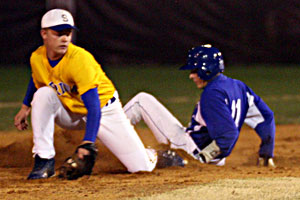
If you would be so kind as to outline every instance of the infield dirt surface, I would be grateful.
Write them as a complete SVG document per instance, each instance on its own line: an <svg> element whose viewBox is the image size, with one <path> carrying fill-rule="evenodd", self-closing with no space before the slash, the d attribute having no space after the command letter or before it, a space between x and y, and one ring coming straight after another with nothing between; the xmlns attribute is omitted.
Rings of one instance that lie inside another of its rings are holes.
<svg viewBox="0 0 300 200"><path fill-rule="evenodd" d="M247 127L243 127L238 141L231 155L227 158L225 166L221 167L200 164L196 161L191 159L182 152L177 152L190 161L185 168L175 167L163 169L157 169L150 173L129 174L119 161L98 141L97 142L99 153L93 173L90 177L83 177L74 181L62 180L56 177L44 180L26 180L27 176L31 170L33 163L31 152L32 142L32 135L30 131L25 132L0 132L0 198L3 199L118 199L139 199L145 197L151 199L151 195L166 193L179 189L184 189L193 186L204 186L220 180L233 180L237 179L248 180L252 180L258 178L267 178L290 177L296 177L299 181L300 173L300 125L276 125L276 131L275 156L274 160L277 168L256 167L257 154L260 142L259 138L253 130ZM66 157L72 154L80 140L82 136L82 132L68 132L60 129L55 132L55 144L57 153L56 158L56 169L60 166ZM156 149L166 149L166 146L158 145L149 130L145 128L139 128L138 131L145 145L150 146ZM205 199L200 196L195 197L187 193L184 199ZM234 189L230 194L234 195Z"/></svg>

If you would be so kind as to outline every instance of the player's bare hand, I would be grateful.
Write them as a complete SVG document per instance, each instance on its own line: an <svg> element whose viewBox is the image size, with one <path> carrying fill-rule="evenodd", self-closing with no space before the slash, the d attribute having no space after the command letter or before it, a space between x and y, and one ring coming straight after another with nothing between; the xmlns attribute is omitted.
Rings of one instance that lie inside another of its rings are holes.
<svg viewBox="0 0 300 200"><path fill-rule="evenodd" d="M16 115L14 119L14 123L15 127L19 130L26 130L28 127L28 123L27 119L29 114L30 114L30 109L31 111L30 107L27 106L23 104L20 110Z"/></svg>
<svg viewBox="0 0 300 200"><path fill-rule="evenodd" d="M267 158L259 157L257 163L258 166L263 166L267 167L276 168L276 166L274 162L273 158Z"/></svg>

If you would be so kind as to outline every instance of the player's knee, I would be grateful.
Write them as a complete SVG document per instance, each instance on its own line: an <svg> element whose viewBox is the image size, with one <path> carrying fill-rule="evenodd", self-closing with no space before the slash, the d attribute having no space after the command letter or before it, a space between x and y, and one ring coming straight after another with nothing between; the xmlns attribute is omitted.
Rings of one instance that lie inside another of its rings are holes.
<svg viewBox="0 0 300 200"><path fill-rule="evenodd" d="M141 98L143 98L148 96L151 94L144 92L139 92L136 96L136 97Z"/></svg>
<svg viewBox="0 0 300 200"><path fill-rule="evenodd" d="M40 88L34 93L33 102L40 101L44 101L42 100L48 99L52 97L56 97L56 93L52 88L45 86Z"/></svg>
<svg viewBox="0 0 300 200"><path fill-rule="evenodd" d="M155 99L155 97L148 93L144 92L141 92L137 94L136 97L140 103L141 102L148 101L150 99Z"/></svg>

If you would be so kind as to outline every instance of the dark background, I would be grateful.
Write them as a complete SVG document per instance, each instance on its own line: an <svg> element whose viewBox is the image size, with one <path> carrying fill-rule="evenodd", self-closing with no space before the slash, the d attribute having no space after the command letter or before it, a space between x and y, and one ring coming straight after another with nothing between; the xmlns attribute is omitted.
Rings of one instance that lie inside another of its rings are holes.
<svg viewBox="0 0 300 200"><path fill-rule="evenodd" d="M48 9L57 7L66 8L73 13L76 26L81 30L75 34L75 43L91 52L101 64L146 63L155 63L168 64L185 62L187 51L194 46L209 43L223 51L226 63L234 64L247 63L300 63L300 0L293 0L224 0L220 1L202 0L101 0L94 1L80 0L51 1L33 0L14 0L8 1L0 0L0 64L19 64L28 63L30 53L43 43L39 34L41 17Z"/></svg>

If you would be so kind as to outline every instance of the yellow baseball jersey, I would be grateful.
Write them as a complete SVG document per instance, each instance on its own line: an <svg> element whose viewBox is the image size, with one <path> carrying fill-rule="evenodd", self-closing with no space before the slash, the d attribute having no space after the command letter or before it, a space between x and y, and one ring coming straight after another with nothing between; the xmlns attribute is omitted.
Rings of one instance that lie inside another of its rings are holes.
<svg viewBox="0 0 300 200"><path fill-rule="evenodd" d="M66 53L60 61L54 68L50 66L46 53L46 47L42 46L32 53L30 60L32 72L33 81L37 89L44 86L50 86L55 89L63 105L73 113L87 114L87 110L84 105L83 101L81 99L81 95L89 90L97 87L100 101L102 107L112 98L115 91L115 87L103 71L101 67L90 53L84 49L70 43L70 44Z"/></svg>

